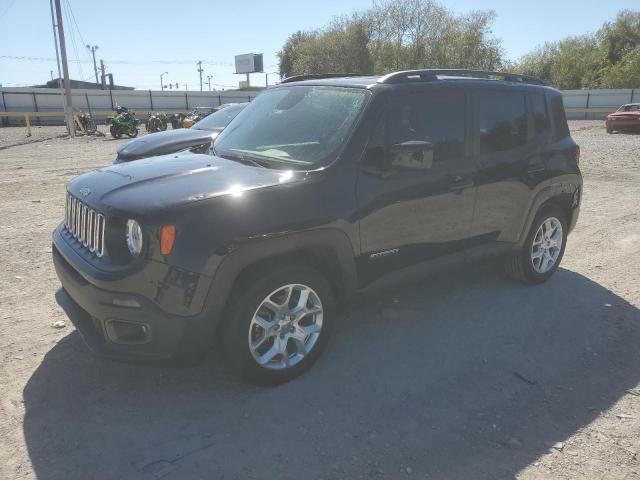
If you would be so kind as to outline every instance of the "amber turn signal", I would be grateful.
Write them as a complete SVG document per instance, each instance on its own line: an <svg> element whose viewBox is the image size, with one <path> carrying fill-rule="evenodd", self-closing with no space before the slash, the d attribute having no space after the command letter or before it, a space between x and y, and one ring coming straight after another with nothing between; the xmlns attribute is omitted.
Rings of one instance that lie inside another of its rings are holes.
<svg viewBox="0 0 640 480"><path fill-rule="evenodd" d="M163 255L168 255L171 253L175 240L176 230L174 225L163 225L160 230L160 253Z"/></svg>

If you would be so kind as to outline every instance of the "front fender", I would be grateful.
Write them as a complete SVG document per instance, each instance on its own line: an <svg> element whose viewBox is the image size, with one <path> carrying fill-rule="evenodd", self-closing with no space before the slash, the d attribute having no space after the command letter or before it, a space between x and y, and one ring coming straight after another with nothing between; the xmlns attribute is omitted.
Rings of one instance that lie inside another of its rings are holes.
<svg viewBox="0 0 640 480"><path fill-rule="evenodd" d="M275 257L290 254L294 254L315 248L329 249L336 258L339 266L341 283L344 289L343 296L346 300L353 295L357 288L357 275L355 259L352 245L347 234L339 229L316 229L303 232L274 234L255 237L245 240L229 253L218 263L209 291L206 302L209 315L215 319L219 318L231 293L234 283L245 269L262 261Z"/></svg>

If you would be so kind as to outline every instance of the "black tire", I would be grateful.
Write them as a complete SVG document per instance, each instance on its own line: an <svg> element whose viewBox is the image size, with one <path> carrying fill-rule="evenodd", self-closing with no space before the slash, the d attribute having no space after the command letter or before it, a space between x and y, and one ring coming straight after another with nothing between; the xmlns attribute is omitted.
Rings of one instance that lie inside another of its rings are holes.
<svg viewBox="0 0 640 480"><path fill-rule="evenodd" d="M86 122L85 129L88 134L93 134L97 131L97 127L93 119L89 118L88 118Z"/></svg>
<svg viewBox="0 0 640 480"><path fill-rule="evenodd" d="M317 359L325 348L330 336L334 321L336 309L334 293L327 279L316 270L304 265L292 265L279 269L254 272L250 280L245 280L236 287L225 315L227 319L223 329L222 346L227 361L232 370L248 381L260 385L275 385L289 381L306 371ZM281 287L291 284L296 284L308 286L316 293L322 304L322 329L313 347L299 363L287 368L276 370L267 368L259 364L254 358L249 347L249 331L254 315L267 296Z"/></svg>
<svg viewBox="0 0 640 480"><path fill-rule="evenodd" d="M506 273L513 279L528 284L539 284L549 279L555 272L558 268L563 257L566 245L568 230L568 225L566 215L558 208L552 207L542 209L536 216L532 224L522 249L507 258L504 265ZM534 267L531 253L536 234L543 223L551 217L558 219L562 228L562 243L558 257L552 267L547 271L543 273L538 273Z"/></svg>
<svg viewBox="0 0 640 480"><path fill-rule="evenodd" d="M129 138L133 138L137 137L138 133L139 133L137 128L135 126L133 129L128 131L127 134L127 135Z"/></svg>
<svg viewBox="0 0 640 480"><path fill-rule="evenodd" d="M118 139L120 139L122 136L122 132L118 126L114 125L113 124L110 128L110 132L113 138Z"/></svg>
<svg viewBox="0 0 640 480"><path fill-rule="evenodd" d="M606 133L611 134L613 133L613 129L607 128L606 131Z"/></svg>

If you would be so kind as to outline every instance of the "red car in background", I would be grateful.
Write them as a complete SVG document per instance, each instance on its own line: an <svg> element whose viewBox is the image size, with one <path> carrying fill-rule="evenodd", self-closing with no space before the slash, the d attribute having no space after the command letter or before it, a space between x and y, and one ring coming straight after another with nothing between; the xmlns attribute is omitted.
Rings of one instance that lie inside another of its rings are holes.
<svg viewBox="0 0 640 480"><path fill-rule="evenodd" d="M615 131L640 131L640 103L632 103L623 105L614 113L608 115L605 124L607 133L612 133Z"/></svg>

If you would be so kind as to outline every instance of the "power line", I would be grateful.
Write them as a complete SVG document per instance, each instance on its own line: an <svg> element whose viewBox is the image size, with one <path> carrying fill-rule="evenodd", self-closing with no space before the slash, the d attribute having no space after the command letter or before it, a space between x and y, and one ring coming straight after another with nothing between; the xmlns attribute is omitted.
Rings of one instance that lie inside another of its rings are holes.
<svg viewBox="0 0 640 480"><path fill-rule="evenodd" d="M11 9L14 4L16 0L12 0L6 8L0 14L0 18L1 18Z"/></svg>
<svg viewBox="0 0 640 480"><path fill-rule="evenodd" d="M66 23L72 27L69 30L69 34L77 62L76 64L80 79L84 77L84 73L82 67L80 60L79 62L80 56L78 50L72 22L71 23L70 12L71 8L69 4L68 0L65 0L65 4L67 7L63 12L66 18Z"/></svg>
<svg viewBox="0 0 640 480"><path fill-rule="evenodd" d="M174 65L183 64L192 64L198 61L196 60L119 60L105 59L111 64L141 65L148 64L170 64ZM55 61L55 58L45 57L14 56L8 55L0 55L0 59L32 61ZM232 67L235 65L230 62L217 61L213 60L202 60L203 65ZM86 63L91 63L91 60L78 60L73 62Z"/></svg>
<svg viewBox="0 0 640 480"><path fill-rule="evenodd" d="M82 44L87 45L82 35L77 22L74 14L70 4L69 0L65 0L65 2L67 6L72 19L81 41L82 41Z"/></svg>

